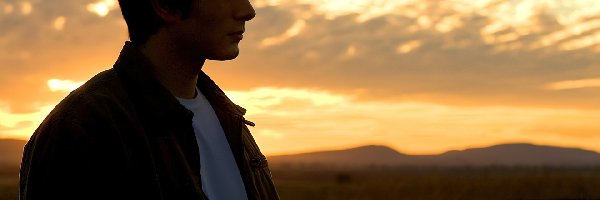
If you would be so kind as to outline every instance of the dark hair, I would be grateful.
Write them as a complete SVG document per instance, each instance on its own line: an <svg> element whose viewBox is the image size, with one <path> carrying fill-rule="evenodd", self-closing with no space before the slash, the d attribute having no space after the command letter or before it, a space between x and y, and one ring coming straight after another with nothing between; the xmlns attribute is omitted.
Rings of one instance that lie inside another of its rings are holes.
<svg viewBox="0 0 600 200"><path fill-rule="evenodd" d="M139 45L145 43L150 36L156 33L158 29L164 25L164 21L157 15L153 7L152 2L153 0L118 0L122 14L128 27L129 36L132 43ZM193 2L195 0L155 0L160 5L166 9L173 12L179 12L183 17L187 17L191 11Z"/></svg>

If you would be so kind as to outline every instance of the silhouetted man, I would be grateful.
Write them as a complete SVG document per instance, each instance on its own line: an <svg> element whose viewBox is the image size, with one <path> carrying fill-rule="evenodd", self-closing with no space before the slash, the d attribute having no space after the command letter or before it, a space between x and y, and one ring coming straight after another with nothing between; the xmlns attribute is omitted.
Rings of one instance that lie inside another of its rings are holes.
<svg viewBox="0 0 600 200"><path fill-rule="evenodd" d="M128 27L131 41L126 43L112 69L100 73L69 95L47 116L25 147L20 174L20 198L28 200L47 199L155 199L173 200L194 199L278 199L265 158L261 153L245 125L254 125L243 117L245 110L230 101L214 82L200 70L206 60L228 60L236 58L239 52L238 45L244 32L244 24L256 15L248 0L119 0L121 10Z"/></svg>

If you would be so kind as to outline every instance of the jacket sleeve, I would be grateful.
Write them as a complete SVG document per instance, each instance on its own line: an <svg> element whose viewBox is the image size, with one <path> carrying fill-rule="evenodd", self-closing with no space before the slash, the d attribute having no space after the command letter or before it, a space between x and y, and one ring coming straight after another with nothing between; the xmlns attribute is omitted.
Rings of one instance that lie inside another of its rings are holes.
<svg viewBox="0 0 600 200"><path fill-rule="evenodd" d="M50 120L41 124L25 147L20 170L20 200L54 199L115 199L112 195L118 192L119 181L109 182L120 174L102 168L108 167L105 159L108 155L103 155L94 137L104 130L93 127L84 127L77 120L67 119Z"/></svg>
<svg viewBox="0 0 600 200"><path fill-rule="evenodd" d="M90 162L86 156L89 152L85 131L74 122L68 122L53 120L49 120L49 122L44 122L33 135L25 147L20 170L20 199L24 200L45 199L70 199L69 195L82 189L86 182L84 174L87 169L86 165Z"/></svg>

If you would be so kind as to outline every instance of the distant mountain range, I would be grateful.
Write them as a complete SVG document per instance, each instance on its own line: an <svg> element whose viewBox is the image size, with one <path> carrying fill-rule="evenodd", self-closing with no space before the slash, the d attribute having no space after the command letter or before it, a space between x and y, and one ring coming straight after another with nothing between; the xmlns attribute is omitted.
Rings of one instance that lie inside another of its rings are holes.
<svg viewBox="0 0 600 200"><path fill-rule="evenodd" d="M586 166L600 166L600 154L596 152L582 149L537 145L522 143L504 144L481 148L473 148L459 151L455 150L436 155L410 155L401 153L389 147L373 145L341 150L323 151L291 155L273 156L268 157L269 164L273 167L306 166L341 167L395 166L438 166L442 167L453 166L569 166L573 167ZM19 166L25 141L19 140L6 140L0 139L0 167L10 167Z"/></svg>
<svg viewBox="0 0 600 200"><path fill-rule="evenodd" d="M272 156L268 158L270 165L274 167L307 166L338 167L394 166L438 166L442 167L457 166L546 166L567 167L600 166L600 154L596 152L582 149L545 146L521 143L514 144L504 144L481 148L473 148L459 151L455 150L436 155L409 155L400 153L386 146L377 146L373 145L341 150L315 152L292 155Z"/></svg>

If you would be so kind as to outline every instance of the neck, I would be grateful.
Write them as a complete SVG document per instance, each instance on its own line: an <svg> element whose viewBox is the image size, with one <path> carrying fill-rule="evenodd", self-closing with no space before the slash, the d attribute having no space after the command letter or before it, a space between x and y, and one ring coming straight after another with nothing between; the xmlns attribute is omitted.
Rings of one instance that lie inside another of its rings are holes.
<svg viewBox="0 0 600 200"><path fill-rule="evenodd" d="M189 56L189 52L186 52L176 46L173 42L169 41L164 37L160 38L159 33L154 37L150 37L146 43L140 46L140 51L152 62L156 77L173 95L180 98L189 99L195 97L197 78L206 59L190 58L193 56Z"/></svg>

